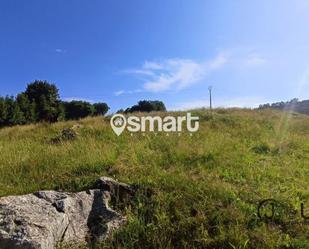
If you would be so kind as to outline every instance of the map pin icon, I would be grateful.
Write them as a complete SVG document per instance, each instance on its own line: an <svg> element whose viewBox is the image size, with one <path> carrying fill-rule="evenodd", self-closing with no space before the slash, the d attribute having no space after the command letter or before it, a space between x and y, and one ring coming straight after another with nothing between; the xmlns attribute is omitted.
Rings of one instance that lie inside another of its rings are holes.
<svg viewBox="0 0 309 249"><path fill-rule="evenodd" d="M124 115L120 114L117 114L113 115L113 116L110 121L111 126L113 130L117 135L118 136L123 132L126 126L126 119Z"/></svg>

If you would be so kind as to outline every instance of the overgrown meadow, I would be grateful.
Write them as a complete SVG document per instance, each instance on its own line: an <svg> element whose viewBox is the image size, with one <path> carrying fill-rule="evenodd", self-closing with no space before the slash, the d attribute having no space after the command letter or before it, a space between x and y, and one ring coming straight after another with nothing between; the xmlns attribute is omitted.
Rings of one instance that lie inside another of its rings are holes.
<svg viewBox="0 0 309 249"><path fill-rule="evenodd" d="M99 117L51 124L40 124L0 129L0 196L23 194L41 190L79 191L87 188L100 176L110 176L120 181L137 186L140 190L135 201L129 205L113 204L117 209L128 217L128 223L98 248L220 248L309 248L309 221L300 216L301 202L309 211L309 116L298 114L267 110L225 109L216 109L211 113L206 110L195 110L191 112L200 117L200 130L191 136L185 132L180 135L171 133L167 137L165 133L136 133L132 136L127 131L118 137L112 131L108 118ZM273 197L282 204L272 220L262 220L258 217L257 208L260 201ZM73 129L77 134L76 139L62 139L61 134L66 127ZM184 113L169 113L168 115L184 115Z"/></svg>

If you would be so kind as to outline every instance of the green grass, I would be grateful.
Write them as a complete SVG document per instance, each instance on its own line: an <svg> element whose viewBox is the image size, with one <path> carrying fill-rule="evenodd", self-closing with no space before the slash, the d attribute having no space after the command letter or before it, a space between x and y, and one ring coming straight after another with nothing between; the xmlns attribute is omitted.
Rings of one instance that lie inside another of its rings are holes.
<svg viewBox="0 0 309 249"><path fill-rule="evenodd" d="M211 115L204 110L196 110L192 112L201 117L200 130L191 137L187 132L181 135L171 134L167 137L164 133L156 135L149 133L131 135L126 132L119 137L114 134L107 119L99 118L88 118L83 120L59 123L49 125L41 124L0 129L0 196L28 193L43 189L52 189L66 191L77 191L87 188L100 176L107 175L127 183L138 185L142 190L150 189L152 194L141 191L137 202L120 211L128 216L128 223L109 240L97 248L264 248L309 248L309 222L305 222L300 215L300 203L305 202L305 208L309 208L309 117L301 114L290 114L269 110L217 109ZM297 210L297 214L289 218L285 215L280 215L270 222L261 221L257 215L257 206L260 201L268 198L273 198L283 203L285 211ZM81 124L76 140L56 144L50 143L51 139L59 135L62 129L71 127L76 124Z"/></svg>

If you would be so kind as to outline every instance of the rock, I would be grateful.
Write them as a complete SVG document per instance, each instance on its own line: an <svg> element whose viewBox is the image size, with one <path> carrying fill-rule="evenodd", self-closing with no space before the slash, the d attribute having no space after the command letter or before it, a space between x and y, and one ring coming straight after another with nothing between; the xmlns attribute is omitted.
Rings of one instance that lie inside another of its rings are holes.
<svg viewBox="0 0 309 249"><path fill-rule="evenodd" d="M118 199L122 200L127 199L135 195L135 190L130 186L126 184L122 183L120 183L109 177L101 177L95 182L94 187L94 188L99 189L110 192L112 195Z"/></svg>
<svg viewBox="0 0 309 249"><path fill-rule="evenodd" d="M50 143L53 144L57 144L74 140L77 138L78 134L75 130L76 129L70 128L66 128L61 131L61 134L58 135L50 139Z"/></svg>
<svg viewBox="0 0 309 249"><path fill-rule="evenodd" d="M122 188L121 186L130 189L130 186L119 183L110 178L107 181L111 188L110 190L96 189L75 193L67 193L52 191L42 191L31 194L19 196L11 196L0 198L0 249L54 249L58 242L73 243L92 243L107 238L113 230L119 228L127 220L108 206L112 189Z"/></svg>

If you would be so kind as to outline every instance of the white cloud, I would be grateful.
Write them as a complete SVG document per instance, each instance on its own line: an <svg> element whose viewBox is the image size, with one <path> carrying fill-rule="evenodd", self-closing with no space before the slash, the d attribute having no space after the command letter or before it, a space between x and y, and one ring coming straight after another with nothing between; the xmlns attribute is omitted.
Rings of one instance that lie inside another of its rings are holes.
<svg viewBox="0 0 309 249"><path fill-rule="evenodd" d="M264 98L262 97L253 96L249 97L226 98L222 99L214 99L213 104L214 107L222 107L226 108L230 107L253 108L257 107L261 104L263 104L269 102ZM198 100L183 102L177 104L170 109L174 110L185 110L192 109L196 108L209 107L209 99L201 99L199 100Z"/></svg>
<svg viewBox="0 0 309 249"><path fill-rule="evenodd" d="M267 63L267 60L260 55L256 53L251 53L253 54L249 54L248 58L245 59L244 64L246 66L259 66L264 64Z"/></svg>
<svg viewBox="0 0 309 249"><path fill-rule="evenodd" d="M116 91L114 94L115 96L119 96L125 93L125 91L123 90L118 90L120 91Z"/></svg>
<svg viewBox="0 0 309 249"><path fill-rule="evenodd" d="M154 62L147 61L143 64L145 65L143 66L145 69L156 70L162 69L162 65L158 63Z"/></svg>
<svg viewBox="0 0 309 249"><path fill-rule="evenodd" d="M262 104L266 103L267 101L264 97L256 96L247 96L243 97L231 98L218 99L217 104L215 104L215 106L220 107L230 107L255 108Z"/></svg>
<svg viewBox="0 0 309 249"><path fill-rule="evenodd" d="M131 90L126 92L130 94L143 92L143 90L141 89L134 89L136 90Z"/></svg>
<svg viewBox="0 0 309 249"><path fill-rule="evenodd" d="M269 61L254 50L245 51L244 49L237 50L226 50L217 54L212 60L200 61L190 59L178 58L173 58L161 60L147 61L139 68L126 70L124 72L137 76L143 83L142 87L143 91L154 92L162 92L170 90L182 90L200 82L213 72L220 69L228 64L231 66L236 66L236 69L247 67L252 68L265 64ZM135 93L135 91L129 91L126 93Z"/></svg>
<svg viewBox="0 0 309 249"><path fill-rule="evenodd" d="M151 70L139 69L128 69L130 70L125 70L122 72L126 73L140 75L152 76L154 75L152 71Z"/></svg>
<svg viewBox="0 0 309 249"><path fill-rule="evenodd" d="M143 92L143 90L141 89L134 89L136 90L132 90L124 91L126 90L121 90L114 92L115 97L116 96L120 96L126 94L131 94Z"/></svg>
<svg viewBox="0 0 309 249"><path fill-rule="evenodd" d="M67 51L65 49L57 48L55 50L56 53L66 53Z"/></svg>
<svg viewBox="0 0 309 249"><path fill-rule="evenodd" d="M226 64L228 60L228 56L226 54L222 53L221 53L209 63L209 67L212 69L218 69Z"/></svg>
<svg viewBox="0 0 309 249"><path fill-rule="evenodd" d="M66 97L62 99L65 101L69 101L67 102L76 101L87 101L85 102L95 103L95 101L90 99L83 98L77 97Z"/></svg>
<svg viewBox="0 0 309 249"><path fill-rule="evenodd" d="M172 89L180 90L188 87L192 85L197 83L205 78L209 73L222 67L226 64L228 60L228 55L221 53L212 60L204 62L199 62L194 60L188 59L183 59L177 58L169 59L158 61L147 61L143 64L141 68L132 70L127 70L124 72L131 73L137 75L142 75L147 78L142 79L144 80L143 88L144 90L152 92L160 92Z"/></svg>

